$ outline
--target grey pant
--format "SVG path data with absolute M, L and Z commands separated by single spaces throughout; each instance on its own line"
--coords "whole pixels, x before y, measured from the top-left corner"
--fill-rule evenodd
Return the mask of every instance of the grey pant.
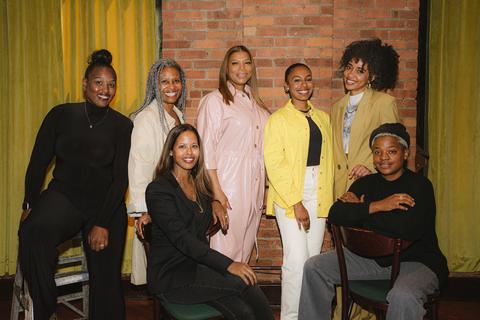
M 303 277 L 298 320 L 331 319 L 331 306 L 335 293 L 335 285 L 340 283 L 340 272 L 336 252 L 331 251 L 310 258 L 305 264 Z M 427 295 L 433 293 L 439 286 L 438 279 L 435 273 L 420 262 L 402 262 L 399 275 L 394 286 L 387 295 L 389 306 L 387 313 L 387 320 L 405 319 L 410 320 L 422 319 L 426 312 L 423 306 L 427 299 Z M 344 248 L 348 275 L 350 280 L 383 279 L 389 279 L 391 267 L 381 267 L 374 260 L 358 256 Z

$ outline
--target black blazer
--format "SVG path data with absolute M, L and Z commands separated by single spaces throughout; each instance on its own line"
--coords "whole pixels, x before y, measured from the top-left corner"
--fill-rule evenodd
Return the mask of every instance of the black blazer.
M 196 205 L 188 199 L 172 174 L 168 172 L 159 177 L 148 185 L 146 192 L 146 200 L 148 211 L 152 219 L 152 238 L 147 268 L 147 284 L 150 292 L 156 294 L 166 292 L 170 290 L 194 282 L 197 264 L 203 264 L 223 274 L 227 274 L 227 268 L 233 261 L 222 254 L 210 248 L 206 236 L 206 232 L 212 217 L 211 199 L 200 197 L 205 213 L 198 213 Z M 200 227 L 194 223 L 194 214 L 204 214 L 209 221 Z

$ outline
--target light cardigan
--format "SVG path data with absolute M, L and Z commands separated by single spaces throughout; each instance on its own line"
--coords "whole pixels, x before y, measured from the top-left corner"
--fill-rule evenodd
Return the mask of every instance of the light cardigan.
M 310 135 L 310 131 L 308 121 L 303 113 L 295 109 L 290 99 L 286 105 L 272 114 L 269 118 L 265 129 L 264 152 L 265 163 L 269 182 L 266 215 L 274 215 L 274 204 L 286 209 L 286 217 L 294 218 L 293 205 L 302 201 Z M 316 109 L 308 102 L 310 116 L 319 128 L 322 134 L 322 144 L 318 176 L 317 195 L 318 204 L 317 217 L 326 217 L 333 202 L 333 187 L 334 171 L 332 141 L 332 132 L 328 114 Z
M 131 136 L 131 146 L 128 167 L 129 187 L 127 213 L 131 214 L 147 212 L 147 208 L 145 200 L 145 191 L 147 186 L 153 179 L 155 169 L 160 157 L 168 132 L 164 132 L 160 122 L 159 111 L 155 98 L 150 104 L 137 115 L 134 120 L 134 127 Z M 169 130 L 175 126 L 175 119 L 163 110 Z M 182 123 L 184 123 L 183 114 L 177 107 L 172 108 Z

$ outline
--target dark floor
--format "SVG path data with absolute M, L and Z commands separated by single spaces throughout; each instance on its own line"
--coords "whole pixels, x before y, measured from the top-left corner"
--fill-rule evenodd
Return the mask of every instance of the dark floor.
M 471 277 L 450 277 L 447 287 L 442 290 L 442 296 L 439 305 L 439 315 L 438 320 L 475 320 L 480 319 L 480 275 L 475 275 Z M 136 287 L 125 281 L 125 293 L 127 304 L 127 320 L 146 320 L 153 319 L 153 304 L 146 292 L 145 287 Z M 11 299 L 12 278 L 0 278 L 0 320 L 9 319 Z M 276 319 L 279 319 L 279 307 L 280 288 L 274 280 L 273 283 L 265 283 L 264 289 L 271 302 L 276 315 Z M 58 319 L 65 320 L 75 319 L 75 315 L 69 310 L 63 307 L 58 307 L 57 314 Z

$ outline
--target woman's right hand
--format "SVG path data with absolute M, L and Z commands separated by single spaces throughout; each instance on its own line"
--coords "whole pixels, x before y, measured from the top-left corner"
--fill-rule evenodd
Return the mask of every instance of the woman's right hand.
M 301 201 L 294 205 L 294 212 L 295 218 L 297 222 L 299 230 L 303 227 L 304 231 L 308 231 L 310 227 L 310 221 L 308 212 Z
M 140 239 L 143 239 L 144 237 L 142 227 L 142 225 L 146 225 L 150 223 L 151 223 L 151 218 L 148 212 L 144 212 L 135 222 L 135 227 L 137 234 Z
M 225 209 L 227 209 L 231 210 L 232 208 L 230 204 L 228 199 L 222 189 L 220 189 L 215 192 L 214 193 L 214 199 L 219 201 Z
M 415 206 L 415 199 L 408 194 L 404 193 L 397 193 L 389 196 L 381 200 L 371 202 L 369 206 L 369 213 L 372 214 L 379 212 L 386 212 L 398 209 L 406 211 L 410 208 Z
M 23 210 L 20 218 L 20 223 L 22 223 L 29 215 L 31 211 L 31 208 Z
M 257 278 L 255 273 L 248 264 L 239 262 L 232 262 L 227 269 L 228 272 L 239 277 L 248 285 L 255 285 L 257 282 Z

